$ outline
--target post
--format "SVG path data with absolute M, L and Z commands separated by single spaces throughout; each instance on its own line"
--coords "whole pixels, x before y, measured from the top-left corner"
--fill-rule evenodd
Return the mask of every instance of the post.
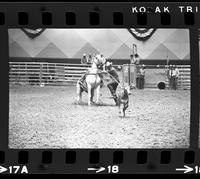
M 40 86 L 42 82 L 42 64 L 40 64 L 40 71 L 39 76 Z
M 137 48 L 136 44 L 133 44 L 133 57 L 136 53 L 137 55 Z
M 130 68 L 130 64 L 128 64 L 128 83 L 129 87 L 131 83 L 131 77 Z
M 125 80 L 124 71 L 124 65 L 122 65 L 122 84 L 124 87 L 124 78 Z
M 48 73 L 47 77 L 48 75 L 47 80 L 47 84 L 49 84 L 50 77 L 49 68 L 49 64 L 47 62 L 47 75 Z
M 25 73 L 26 71 L 25 76 L 25 80 L 26 78 L 25 83 L 28 84 L 28 76 L 27 63 L 25 63 Z

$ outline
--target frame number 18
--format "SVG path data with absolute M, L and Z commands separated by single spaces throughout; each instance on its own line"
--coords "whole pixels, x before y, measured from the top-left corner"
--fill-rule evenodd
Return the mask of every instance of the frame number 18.
M 111 166 L 110 164 L 107 168 L 108 168 L 108 173 L 118 173 L 119 171 L 119 166 L 115 165 Z

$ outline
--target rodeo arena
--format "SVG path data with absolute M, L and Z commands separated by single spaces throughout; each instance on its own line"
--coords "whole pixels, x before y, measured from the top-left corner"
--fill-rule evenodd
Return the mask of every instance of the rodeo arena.
M 164 148 L 189 148 L 190 118 L 190 48 L 189 31 L 185 29 L 127 29 L 9 29 L 9 144 L 9 148 L 19 149 L 24 148 L 34 149 L 39 148 Z

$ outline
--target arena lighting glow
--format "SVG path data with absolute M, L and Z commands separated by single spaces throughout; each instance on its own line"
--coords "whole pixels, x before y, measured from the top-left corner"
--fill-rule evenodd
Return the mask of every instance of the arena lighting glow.
M 61 3 L 22 3 L 0 3 L 0 76 L 1 80 L 0 147 L 0 174 L 36 174 L 40 173 L 73 174 L 120 174 L 151 173 L 199 174 L 200 160 L 199 90 L 199 80 L 200 22 L 198 9 L 199 3 L 96 3 Z

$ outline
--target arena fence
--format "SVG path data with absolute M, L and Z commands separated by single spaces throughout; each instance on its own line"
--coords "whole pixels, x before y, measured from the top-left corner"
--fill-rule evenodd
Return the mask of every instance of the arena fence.
M 9 82 L 12 84 L 18 84 L 25 85 L 23 84 L 38 85 L 67 85 L 75 83 L 85 72 L 89 66 L 90 65 L 78 64 L 57 63 L 49 63 L 29 62 L 10 62 L 9 65 Z
M 167 75 L 168 67 L 168 65 L 145 65 L 144 69 L 145 73 L 145 79 L 144 88 L 158 88 L 158 84 L 162 82 L 163 83 L 165 84 L 166 88 L 169 88 L 169 79 Z M 122 67 L 123 74 L 122 77 L 122 81 L 124 86 L 129 85 L 136 85 L 136 79 L 138 68 L 136 65 L 128 64 L 124 64 Z M 176 65 L 179 71 L 178 83 L 177 85 L 178 89 L 190 89 L 190 65 Z
M 51 85 L 53 86 L 58 85 L 75 85 L 77 81 L 87 70 L 90 65 L 84 64 L 59 63 L 36 62 L 9 62 L 9 83 L 16 85 L 38 85 L 42 86 Z M 168 88 L 168 79 L 166 75 L 167 66 L 145 65 L 145 88 L 157 88 L 158 82 L 164 82 Z M 135 67 L 128 64 L 125 64 L 121 66 L 114 66 L 118 68 L 119 75 L 123 85 L 131 83 L 135 83 L 135 75 L 136 77 Z M 178 83 L 178 89 L 190 89 L 190 65 L 177 65 L 180 73 Z

